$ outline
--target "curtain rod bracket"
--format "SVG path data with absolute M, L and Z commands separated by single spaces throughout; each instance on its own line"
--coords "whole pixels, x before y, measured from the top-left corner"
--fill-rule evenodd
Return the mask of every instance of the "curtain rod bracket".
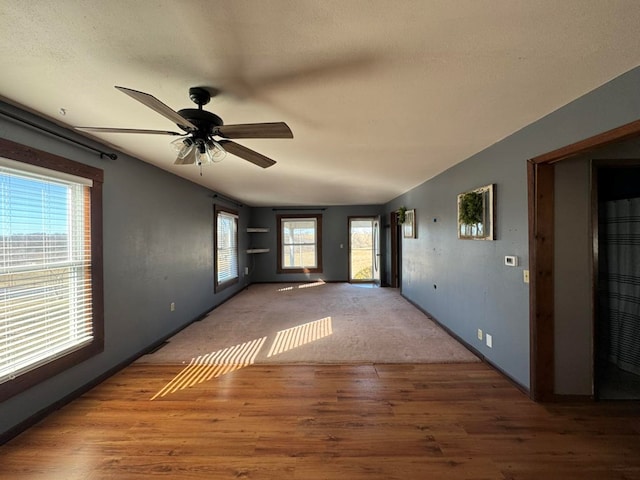
M 212 198 L 218 198 L 222 200 L 232 204 L 239 208 L 245 207 L 244 206 L 244 205 L 230 198 L 229 198 L 217 193 L 216 193 L 212 195 Z

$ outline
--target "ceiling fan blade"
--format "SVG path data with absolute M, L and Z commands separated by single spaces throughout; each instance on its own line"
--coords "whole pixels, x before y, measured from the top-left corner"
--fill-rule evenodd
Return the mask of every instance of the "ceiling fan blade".
M 172 163 L 175 165 L 192 165 L 197 162 L 196 161 L 196 156 L 195 152 L 190 152 L 186 157 L 182 158 L 178 157 L 175 162 Z
M 125 133 L 148 134 L 167 135 L 180 136 L 185 135 L 185 132 L 181 133 L 169 131 L 158 130 L 136 129 L 109 128 L 97 127 L 74 127 L 74 129 L 88 132 L 103 133 Z
M 184 118 L 175 111 L 150 94 L 115 85 L 115 88 L 126 94 L 170 120 L 178 125 L 186 127 L 187 130 L 197 130 L 196 126 L 188 120 Z
M 275 122 L 271 123 L 257 123 L 251 124 L 223 125 L 214 129 L 214 134 L 227 138 L 232 138 L 236 139 L 241 138 L 293 138 L 293 133 L 286 123 L 282 122 Z
M 275 161 L 255 151 L 229 140 L 220 140 L 219 142 L 226 151 L 246 160 L 254 164 L 263 168 L 268 168 L 276 163 Z

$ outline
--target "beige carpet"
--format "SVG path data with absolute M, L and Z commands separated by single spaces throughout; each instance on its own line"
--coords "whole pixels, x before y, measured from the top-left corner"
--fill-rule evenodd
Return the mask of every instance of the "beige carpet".
M 213 311 L 201 321 L 194 323 L 170 339 L 164 347 L 139 359 L 138 363 L 191 364 L 232 364 L 236 365 L 298 363 L 430 363 L 475 362 L 478 358 L 402 297 L 397 289 L 379 288 L 341 283 L 305 283 L 299 284 L 262 284 L 252 285 Z

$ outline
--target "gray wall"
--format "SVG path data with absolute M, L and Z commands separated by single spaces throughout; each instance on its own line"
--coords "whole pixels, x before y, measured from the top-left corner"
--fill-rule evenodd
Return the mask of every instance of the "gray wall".
M 560 162 L 555 165 L 555 183 L 554 187 L 555 203 L 554 221 L 555 235 L 554 287 L 555 317 L 555 393 L 592 395 L 593 376 L 592 349 L 593 345 L 592 326 L 592 281 L 591 210 L 590 160 L 583 157 Z
M 476 348 L 490 361 L 523 386 L 529 388 L 529 305 L 528 286 L 522 281 L 522 269 L 528 269 L 528 243 L 526 165 L 528 159 L 636 120 L 640 117 L 640 69 L 636 68 L 513 134 L 388 203 L 384 210 L 389 213 L 402 205 L 416 209 L 418 220 L 418 239 L 403 239 L 402 271 L 402 292 L 410 300 L 431 313 L 443 324 L 469 344 Z M 456 239 L 456 194 L 490 183 L 497 185 L 496 242 L 461 240 Z M 557 357 L 562 363 L 557 367 L 560 384 L 556 385 L 557 392 L 581 394 L 586 378 L 583 371 L 579 383 L 569 383 L 569 369 L 583 361 L 585 337 L 581 339 L 583 346 L 577 350 L 566 349 Z M 573 340 L 571 329 L 561 324 L 556 336 L 556 346 L 569 345 Z M 489 348 L 477 339 L 477 328 L 493 335 L 493 348 Z M 504 255 L 518 255 L 520 267 L 504 267 Z
M 515 152 L 507 150 L 498 155 L 487 151 L 453 168 L 390 203 L 390 210 L 402 205 L 416 210 L 417 224 L 417 239 L 402 238 L 402 293 L 475 348 L 523 385 L 528 385 L 529 368 L 528 357 L 528 285 L 523 282 L 522 270 L 528 268 L 526 181 L 525 163 L 509 161 Z M 457 240 L 457 193 L 495 183 L 497 202 L 495 228 L 496 241 Z M 493 347 L 489 348 L 477 338 L 477 329 L 492 335 Z M 508 267 L 503 264 L 505 255 L 516 255 L 519 259 L 519 267 Z
M 213 288 L 213 192 L 123 154 L 116 161 L 102 160 L 95 153 L 0 117 L 0 136 L 29 146 L 103 169 L 105 173 L 103 196 L 105 327 L 105 352 L 33 388 L 2 403 L 0 410 L 0 433 L 5 431 L 62 398 L 213 308 L 242 287 L 241 283 L 216 295 Z M 243 232 L 248 222 L 249 208 L 240 210 L 240 227 Z M 247 249 L 247 236 L 239 235 L 240 249 Z M 16 109 L 0 103 L 1 110 L 19 113 Z M 246 256 L 240 255 L 241 272 L 244 272 Z M 24 113 L 19 115 L 39 123 L 45 123 Z M 170 312 L 170 302 L 176 302 L 176 311 Z
M 348 281 L 348 264 L 349 260 L 348 253 L 349 237 L 348 216 L 376 216 L 382 212 L 382 206 L 374 205 L 372 206 L 338 206 L 320 207 L 316 209 L 305 206 L 304 210 L 292 209 L 252 208 L 251 213 L 251 227 L 260 227 L 269 228 L 269 233 L 253 233 L 250 240 L 251 246 L 258 248 L 270 248 L 269 253 L 264 253 L 249 255 L 250 282 L 287 282 L 317 280 L 332 281 Z M 276 216 L 280 214 L 322 214 L 322 237 L 323 272 L 315 274 L 277 274 L 277 227 Z M 384 243 L 384 228 L 381 239 Z M 384 217 L 380 223 L 384 225 Z

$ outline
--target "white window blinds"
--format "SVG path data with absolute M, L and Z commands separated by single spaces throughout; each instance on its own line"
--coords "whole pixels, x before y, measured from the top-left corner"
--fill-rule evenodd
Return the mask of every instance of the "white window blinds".
M 216 246 L 216 256 L 217 260 L 216 269 L 216 281 L 218 285 L 238 278 L 238 259 L 237 236 L 237 224 L 238 216 L 225 211 L 218 210 L 217 215 Z
M 91 290 L 91 251 L 89 187 L 85 182 L 63 179 L 52 171 L 53 176 L 19 170 L 0 165 L 0 384 L 78 349 L 91 342 L 93 337 Z

